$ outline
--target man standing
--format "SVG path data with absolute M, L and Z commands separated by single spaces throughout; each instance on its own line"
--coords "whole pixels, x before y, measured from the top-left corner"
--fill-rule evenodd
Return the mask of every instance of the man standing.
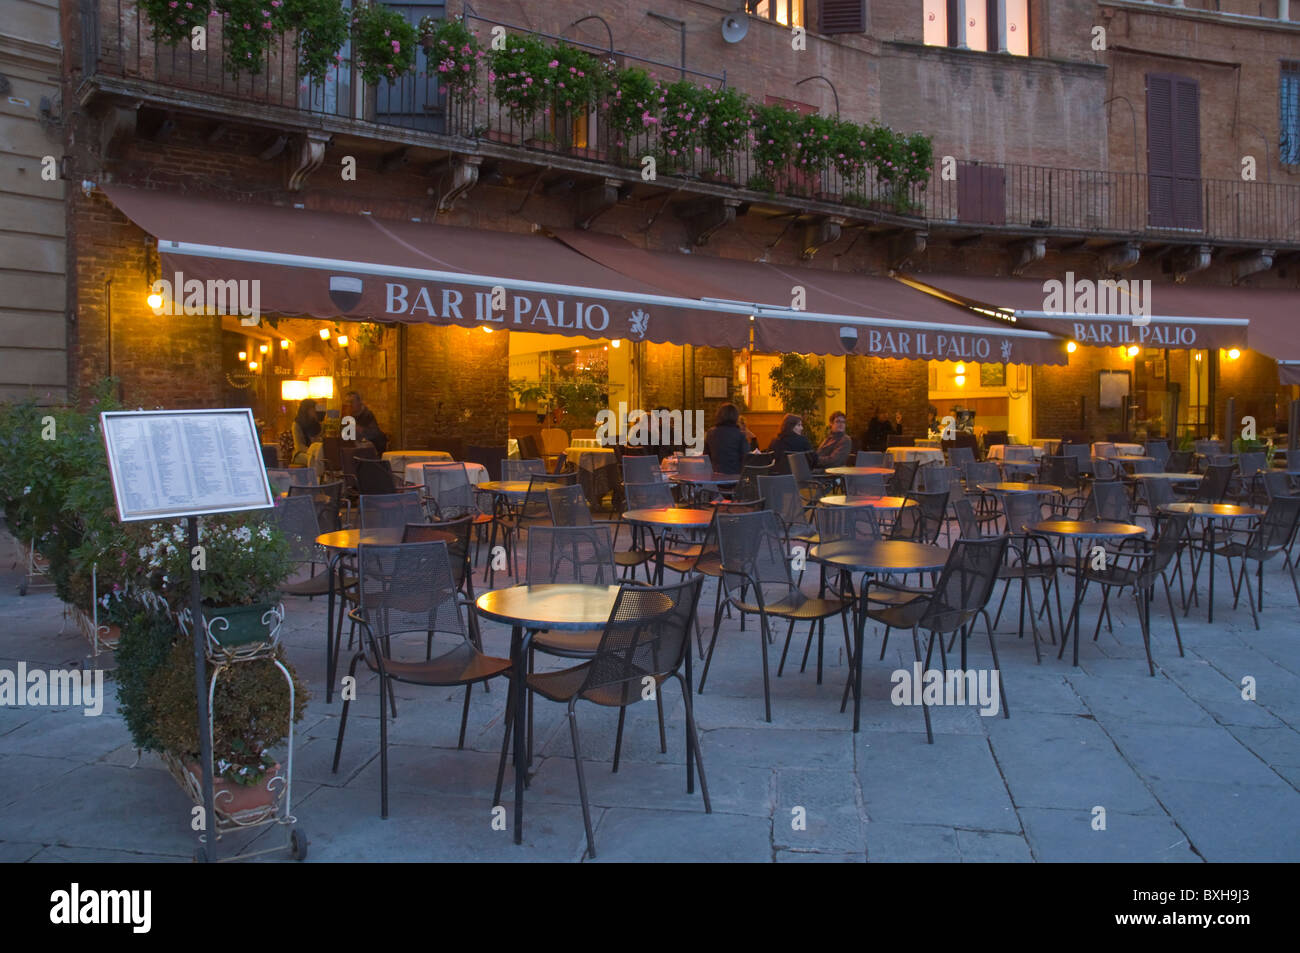
M 345 412 L 354 418 L 356 425 L 356 436 L 358 440 L 366 440 L 374 445 L 377 453 L 381 455 L 387 450 L 387 437 L 380 429 L 373 413 L 364 403 L 359 393 L 352 391 L 345 396 Z

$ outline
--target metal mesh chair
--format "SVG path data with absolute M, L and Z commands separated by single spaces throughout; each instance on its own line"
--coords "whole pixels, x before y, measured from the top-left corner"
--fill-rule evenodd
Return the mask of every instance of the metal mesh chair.
M 529 485 L 522 503 L 516 507 L 507 507 L 504 512 L 494 513 L 492 541 L 493 547 L 499 531 L 502 535 L 513 578 L 518 579 L 517 556 L 517 540 L 530 526 L 551 524 L 551 513 L 548 492 L 554 488 L 577 484 L 577 473 L 548 474 L 544 473 L 534 473 L 529 476 Z M 489 572 L 489 587 L 494 582 L 495 570 L 490 565 Z
M 1040 482 L 1061 488 L 1054 511 L 1066 516 L 1077 514 L 1084 504 L 1084 498 L 1082 494 L 1080 474 L 1081 470 L 1080 457 L 1076 454 L 1066 454 L 1044 457 L 1040 465 Z M 1087 449 L 1085 445 L 1073 444 L 1065 447 L 1066 451 L 1081 446 Z
M 860 467 L 885 467 L 885 453 L 882 451 L 857 451 L 855 458 L 855 466 Z
M 1123 483 L 1116 481 L 1099 481 L 1092 482 L 1090 494 L 1084 504 L 1080 518 L 1084 520 L 1101 520 L 1128 523 L 1133 523 L 1133 513 L 1127 490 Z
M 312 499 L 315 505 L 318 525 L 321 532 L 333 532 L 340 528 L 339 512 L 341 505 L 346 506 L 349 518 L 351 512 L 350 501 L 344 500 L 342 480 L 313 486 L 291 485 L 288 490 L 289 498 L 304 496 Z
M 970 627 L 978 615 L 984 616 L 995 671 L 1001 672 L 991 625 L 986 610 L 1010 541 L 1005 536 L 980 539 L 961 539 L 955 543 L 934 587 L 930 589 L 911 589 L 878 579 L 871 579 L 867 585 L 868 606 L 865 617 L 891 628 L 911 629 L 916 660 L 922 662 L 917 632 L 928 631 L 930 636 L 923 664 L 924 669 L 929 670 L 936 637 L 961 631 L 961 671 L 967 670 L 967 644 Z M 851 676 L 854 699 L 854 731 L 858 729 L 860 709 L 863 653 L 858 651 Z M 912 595 L 907 601 L 880 603 L 870 599 L 871 590 L 885 590 Z M 1003 716 L 1009 718 L 1005 687 L 999 677 L 999 695 Z M 934 743 L 929 713 L 922 696 L 928 743 Z M 947 668 L 942 638 L 939 638 L 940 653 Z
M 902 461 L 894 463 L 894 475 L 887 480 L 887 487 L 888 495 L 902 496 L 911 491 L 913 487 L 917 470 L 919 465 L 919 461 Z
M 773 465 L 763 467 L 746 465 L 742 469 L 739 480 L 731 494 L 731 499 L 736 502 L 752 502 L 764 499 L 760 487 L 760 480 L 772 473 Z
M 686 723 L 687 792 L 693 792 L 693 769 L 697 767 L 706 813 L 711 809 L 693 712 L 691 688 L 680 672 L 688 647 L 690 629 L 703 579 L 695 575 L 673 586 L 622 588 L 592 658 L 585 663 L 562 671 L 527 675 L 527 690 L 554 702 L 566 704 L 589 856 L 595 858 L 596 850 L 582 760 L 582 748 L 575 708 L 579 700 L 620 709 L 620 725 L 627 707 L 648 698 L 647 687 L 654 685 L 653 697 L 659 701 L 663 683 L 675 677 L 683 693 Z M 507 708 L 506 727 L 493 804 L 500 802 L 514 710 Z
M 841 507 L 821 506 L 813 512 L 819 543 L 850 542 L 866 542 L 880 539 L 881 531 L 873 508 L 867 507 Z
M 575 484 L 567 486 L 555 487 L 548 490 L 548 500 L 552 521 L 555 526 L 587 526 L 593 523 L 591 511 L 581 485 Z
M 771 510 L 754 512 L 718 514 L 716 520 L 722 568 L 721 580 L 727 602 L 743 612 L 759 614 L 760 620 L 760 643 L 764 681 L 765 718 L 771 722 L 771 699 L 767 652 L 769 637 L 769 616 L 788 620 L 789 626 L 781 661 L 783 667 L 796 621 L 810 621 L 810 633 L 818 628 L 818 679 L 820 684 L 825 617 L 837 614 L 841 616 L 846 646 L 848 642 L 847 602 L 839 598 L 808 597 L 794 583 L 779 519 Z M 700 683 L 701 694 L 706 682 L 717 639 L 721 618 L 720 610 L 715 613 L 714 629 Z
M 1151 605 L 1157 580 L 1163 584 L 1180 655 L 1184 654 L 1167 572 L 1171 562 L 1176 560 L 1190 520 L 1189 514 L 1177 514 L 1166 517 L 1154 541 L 1139 539 L 1126 540 L 1119 547 L 1116 559 L 1108 560 L 1104 569 L 1094 569 L 1089 561 L 1084 570 L 1085 586 L 1094 582 L 1103 586 L 1103 602 L 1099 609 L 1093 640 L 1098 638 L 1103 615 L 1107 614 L 1111 589 L 1132 589 L 1137 603 L 1138 613 L 1150 675 L 1154 676 L 1154 666 L 1150 646 L 1151 622 Z
M 712 461 L 706 455 L 697 457 L 683 457 L 679 459 L 677 471 L 679 477 L 695 479 L 709 479 L 714 473 Z
M 381 817 L 388 817 L 387 721 L 392 681 L 433 687 L 466 686 L 458 746 L 463 749 L 472 685 L 504 674 L 512 668 L 510 660 L 485 655 L 475 646 L 463 618 L 448 547 L 443 541 L 382 546 L 361 545 L 358 550 L 359 574 L 358 605 L 351 616 L 363 629 L 362 649 L 355 654 L 348 669 L 353 680 L 360 660 L 379 676 Z M 408 633 L 425 634 L 424 658 L 411 660 L 399 656 L 403 640 L 396 637 Z M 332 768 L 337 773 L 351 701 L 345 694 Z M 432 651 L 435 634 L 450 636 L 452 647 L 435 658 Z
M 905 498 L 916 503 L 916 507 L 906 507 L 900 510 L 890 532 L 889 539 L 905 539 L 934 544 L 943 528 L 947 512 L 948 491 L 930 492 L 920 492 L 914 491 L 908 493 Z
M 1165 464 L 1167 472 L 1183 473 L 1192 471 L 1194 455 L 1192 451 L 1172 451 L 1169 455 Z
M 1090 473 L 1092 460 L 1091 447 L 1088 443 L 1067 443 L 1062 445 L 1060 455 L 1075 460 L 1074 474 L 1077 480 L 1078 474 Z
M 1256 529 L 1243 538 L 1233 533 L 1221 544 L 1215 546 L 1214 553 L 1228 558 L 1229 576 L 1233 583 L 1235 609 L 1243 590 L 1247 596 L 1256 630 L 1259 624 L 1255 598 L 1251 595 L 1246 577 L 1247 562 L 1254 560 L 1257 564 L 1258 608 L 1263 609 L 1262 571 L 1264 563 L 1287 551 L 1296 530 L 1297 522 L 1300 518 L 1300 497 L 1279 497 L 1270 502 Z M 1237 578 L 1232 577 L 1232 558 L 1241 559 L 1241 568 Z M 1289 573 L 1300 606 L 1300 588 L 1292 568 Z
M 759 494 L 766 508 L 776 513 L 783 527 L 785 537 L 789 540 L 816 541 L 817 535 L 794 476 L 790 474 L 778 475 L 763 475 L 758 478 Z
M 774 467 L 776 454 L 771 451 L 760 452 L 758 451 L 752 451 L 745 455 L 742 461 L 742 468 L 747 467 L 753 467 L 768 471 Z
M 296 565 L 295 577 L 303 571 L 309 572 L 308 577 L 282 582 L 278 588 L 281 593 L 309 597 L 328 594 L 330 585 L 330 578 L 328 572 L 317 575 L 317 567 L 328 567 L 329 557 L 325 550 L 314 541 L 320 533 L 314 500 L 307 496 L 294 496 L 286 499 L 276 506 L 274 512 L 276 523 L 288 542 L 290 557 Z
M 955 500 L 950 499 L 950 505 L 959 527 L 960 538 L 970 539 L 983 537 L 982 529 L 970 500 L 963 497 Z
M 393 493 L 360 496 L 359 508 L 361 529 L 391 528 L 400 530 L 408 523 L 424 523 L 426 518 L 419 492 Z
M 876 474 L 847 474 L 843 478 L 846 494 L 852 496 L 861 496 L 880 497 L 886 495 L 887 489 L 885 476 Z
M 622 471 L 624 484 L 662 483 L 666 481 L 657 457 L 648 455 L 625 455 L 622 459 Z
M 527 540 L 526 584 L 530 586 L 543 584 L 574 583 L 597 585 L 613 585 L 616 581 L 612 549 L 611 528 L 607 523 L 580 526 L 554 526 L 536 525 L 529 530 Z M 566 638 L 591 639 L 590 633 L 564 633 Z
M 387 461 L 381 460 L 359 458 L 355 460 L 357 488 L 359 495 L 389 494 L 398 492 L 397 482 Z
M 1004 563 L 998 568 L 998 580 L 1006 582 L 993 621 L 993 628 L 997 626 L 1013 581 L 1019 582 L 1020 598 L 1017 638 L 1023 638 L 1026 609 L 1030 620 L 1036 660 L 1041 662 L 1040 639 L 1037 624 L 1039 612 L 1034 605 L 1032 581 L 1038 581 L 1042 590 L 1043 604 L 1053 642 L 1062 616 L 1059 586 L 1061 562 L 1049 539 L 1028 529 L 1042 520 L 1043 501 L 1039 494 L 1031 493 L 1003 494 L 1008 546 Z M 1053 624 L 1050 602 L 1053 588 L 1057 604 L 1057 624 Z
M 1279 470 L 1272 470 L 1261 474 L 1264 490 L 1269 501 L 1279 497 L 1295 495 L 1295 490 L 1291 483 L 1290 473 Z
M 670 484 L 661 482 L 651 482 L 647 483 L 624 483 L 624 494 L 628 510 L 670 507 L 675 505 Z
M 976 461 L 974 450 L 970 447 L 964 446 L 953 446 L 948 452 L 948 459 L 949 465 L 962 471 L 966 465 L 975 463 Z
M 1161 518 L 1160 507 L 1174 503 L 1176 499 L 1171 481 L 1167 479 L 1147 479 L 1140 481 L 1142 497 L 1145 503 L 1146 515 L 1151 521 L 1153 525 Z
M 801 452 L 792 452 L 786 454 L 789 472 L 795 479 L 800 491 L 804 493 L 809 503 L 814 502 L 829 491 L 833 484 L 833 479 L 814 475 L 807 455 Z
M 1207 469 L 1205 475 L 1192 493 L 1192 502 L 1222 503 L 1225 498 L 1236 466 L 1232 464 L 1220 465 L 1211 464 Z M 1176 486 L 1175 493 L 1179 492 Z
M 1267 454 L 1263 452 L 1242 452 L 1237 459 L 1237 472 L 1229 485 L 1228 495 L 1242 503 L 1250 503 L 1264 496 L 1262 481 L 1262 474 L 1268 470 Z
M 1154 439 L 1147 441 L 1144 448 L 1146 456 L 1152 457 L 1156 465 L 1156 469 L 1150 472 L 1164 472 L 1164 468 L 1171 454 L 1170 446 L 1167 440 L 1158 440 Z
M 501 462 L 501 479 L 508 482 L 513 481 L 526 481 L 533 475 L 547 473 L 545 463 L 540 457 L 535 459 L 506 459 Z
M 453 519 L 468 515 L 481 522 L 490 521 L 490 514 L 481 513 L 476 502 L 476 496 L 465 463 L 452 465 L 423 468 L 425 499 L 432 503 L 435 514 L 442 519 Z

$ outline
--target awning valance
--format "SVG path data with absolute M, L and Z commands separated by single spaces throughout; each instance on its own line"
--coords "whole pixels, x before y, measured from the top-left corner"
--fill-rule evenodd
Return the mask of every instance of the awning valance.
M 1108 347 L 1135 344 L 1145 347 L 1183 349 L 1248 346 L 1248 326 L 1253 333 L 1253 314 L 1244 299 L 1253 292 L 1236 288 L 1192 286 L 1119 279 L 1110 282 L 1080 278 L 1070 272 L 1052 280 L 954 275 L 908 275 L 903 279 L 913 286 L 973 307 L 1014 316 L 1023 326 L 1050 330 L 1088 346 Z

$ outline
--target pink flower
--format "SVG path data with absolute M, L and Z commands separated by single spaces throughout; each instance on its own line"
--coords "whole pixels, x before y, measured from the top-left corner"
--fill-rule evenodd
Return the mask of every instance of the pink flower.
M 548 63 L 549 68 L 555 68 L 559 66 L 558 60 L 553 60 Z
M 273 26 L 269 20 L 263 23 L 262 25 L 264 29 L 270 30 Z
M 172 10 L 178 6 L 178 0 L 171 0 L 168 5 Z

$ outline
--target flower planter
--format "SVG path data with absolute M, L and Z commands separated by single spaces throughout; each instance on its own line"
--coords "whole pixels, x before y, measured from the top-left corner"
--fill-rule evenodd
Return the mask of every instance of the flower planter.
M 238 784 L 218 775 L 213 778 L 214 808 L 220 819 L 244 822 L 273 810 L 277 802 L 278 790 L 284 785 L 280 777 L 281 765 L 276 762 L 258 783 L 251 785 Z M 202 790 L 202 771 L 198 761 L 185 761 L 185 767 L 194 784 L 191 793 Z
M 519 145 L 519 138 L 517 134 L 511 132 L 494 129 L 487 129 L 483 134 L 481 138 L 491 141 L 499 142 L 511 145 Z
M 526 147 L 554 153 L 559 151 L 559 145 L 553 140 L 544 139 L 533 137 L 525 141 Z
M 608 161 L 608 154 L 606 150 L 597 148 L 579 147 L 571 147 L 568 151 L 571 156 L 600 162 L 604 162 Z
M 269 641 L 277 623 L 273 614 L 269 623 L 263 620 L 275 607 L 270 602 L 252 605 L 205 608 L 204 614 L 210 636 L 223 647 L 237 646 Z

